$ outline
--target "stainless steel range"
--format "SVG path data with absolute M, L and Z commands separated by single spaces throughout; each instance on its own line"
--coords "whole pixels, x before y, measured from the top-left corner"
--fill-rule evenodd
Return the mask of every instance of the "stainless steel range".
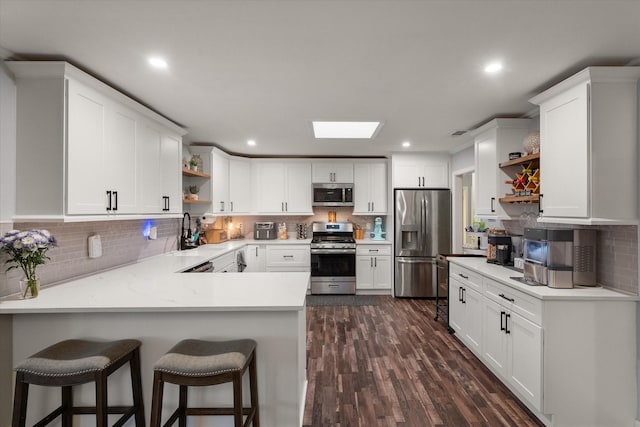
M 353 223 L 344 222 L 328 223 L 314 222 L 312 226 L 313 235 L 311 245 L 311 294 L 356 294 L 356 245 L 353 233 Z

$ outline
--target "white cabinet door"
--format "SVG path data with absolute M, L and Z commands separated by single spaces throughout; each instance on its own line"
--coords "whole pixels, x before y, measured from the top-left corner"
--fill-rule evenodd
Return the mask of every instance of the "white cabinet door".
M 433 154 L 418 154 L 410 155 L 400 154 L 392 156 L 393 188 L 449 188 L 449 154 L 444 154 L 435 153 Z
M 375 256 L 374 259 L 374 282 L 373 286 L 377 289 L 391 289 L 391 269 L 392 265 L 390 256 Z
M 354 168 L 354 209 L 353 213 L 356 215 L 387 215 L 387 175 L 386 162 L 368 162 L 366 163 L 355 163 Z
M 505 333 L 506 313 L 505 308 L 489 298 L 485 298 L 485 305 L 483 325 L 484 329 L 483 342 L 483 361 L 488 365 L 498 374 L 507 379 L 507 334 Z
M 356 289 L 374 289 L 374 276 L 373 257 L 369 256 L 356 256 Z
M 312 214 L 312 196 L 311 173 L 311 164 L 308 162 L 297 162 L 293 163 L 285 163 L 286 177 L 285 182 L 286 188 L 285 213 Z
M 257 209 L 258 213 L 279 213 L 312 215 L 311 166 L 310 162 L 255 162 L 254 188 L 256 188 Z
M 105 144 L 104 157 L 105 179 L 109 190 L 117 192 L 117 209 L 116 213 L 125 214 L 137 213 L 138 209 L 137 176 L 136 137 L 136 128 L 138 120 L 133 112 L 110 103 L 111 107 L 106 112 Z
M 547 217 L 587 217 L 589 213 L 589 186 L 590 167 L 588 135 L 589 124 L 588 119 L 588 84 L 585 82 L 548 101 L 540 106 L 541 128 L 541 137 L 540 148 L 541 154 L 540 167 L 543 178 L 540 182 L 542 198 L 541 203 L 541 215 Z
M 240 159 L 231 157 L 229 161 L 229 211 L 234 214 L 245 213 L 250 213 L 252 210 L 252 195 L 251 164 L 248 159 Z
M 212 194 L 211 198 L 212 202 L 212 213 L 230 213 L 229 194 L 229 160 L 227 156 L 215 148 L 211 154 L 211 182 Z
M 247 265 L 245 272 L 266 272 L 266 245 L 247 245 L 245 253 L 245 261 Z
M 96 94 L 73 81 L 68 81 L 68 103 L 67 178 L 67 214 L 105 214 L 108 206 L 106 192 L 109 188 L 105 178 L 104 170 L 107 166 L 103 160 L 105 153 L 105 100 Z
M 353 162 L 336 160 L 334 161 L 317 161 L 312 163 L 312 183 L 354 183 L 354 177 Z
M 509 381 L 515 389 L 538 409 L 542 409 L 542 328 L 515 313 L 511 312 L 508 317 L 506 326 L 509 337 L 509 353 L 508 357 L 509 365 Z
M 163 200 L 162 209 L 164 213 L 182 213 L 181 165 L 182 147 L 181 138 L 177 136 L 167 135 L 162 136 L 161 154 L 162 174 L 161 180 L 162 184 L 162 196 Z
M 497 147 L 496 143 L 497 135 L 497 130 L 494 128 L 477 137 L 475 141 L 475 152 L 476 174 L 475 186 L 476 190 L 475 205 L 475 213 L 481 215 L 495 215 L 497 203 L 496 185 L 498 166 L 498 162 L 496 152 Z
M 463 304 L 465 307 L 465 328 L 463 332 L 468 345 L 477 355 L 481 355 L 482 347 L 482 311 L 484 304 L 484 299 L 481 294 L 472 289 L 465 287 L 463 290 Z
M 476 354 L 481 356 L 482 346 L 482 310 L 484 303 L 482 295 L 476 291 L 468 287 L 463 285 L 455 278 L 451 275 L 450 282 L 449 321 L 451 326 L 455 331 L 460 339 Z
M 147 122 L 140 122 L 137 127 L 136 142 L 137 155 L 139 160 L 137 171 L 138 182 L 139 184 L 138 191 L 140 204 L 139 209 L 139 213 L 158 213 L 162 212 L 163 203 L 162 194 L 162 185 L 161 176 L 162 172 L 160 158 L 161 160 L 162 135 L 159 130 Z

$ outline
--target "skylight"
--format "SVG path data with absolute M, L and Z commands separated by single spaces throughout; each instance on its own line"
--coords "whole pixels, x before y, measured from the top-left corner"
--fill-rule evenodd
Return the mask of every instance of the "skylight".
M 380 128 L 382 123 L 378 121 L 357 122 L 345 121 L 312 121 L 314 136 L 317 139 L 372 139 Z

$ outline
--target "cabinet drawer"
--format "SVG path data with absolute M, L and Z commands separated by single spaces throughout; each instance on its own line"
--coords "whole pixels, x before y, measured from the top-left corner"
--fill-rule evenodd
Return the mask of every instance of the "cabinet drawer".
M 267 246 L 267 251 L 266 260 L 267 268 L 272 267 L 310 267 L 310 250 L 309 246 L 288 245 L 276 245 L 271 246 Z
M 211 260 L 214 268 L 213 272 L 221 272 L 225 269 L 231 264 L 234 264 L 235 262 L 234 252 L 231 252 L 224 255 L 222 255 Z
M 365 245 L 357 245 L 356 250 L 356 255 L 373 256 L 391 255 L 391 245 L 371 245 L 367 244 Z
M 542 324 L 541 315 L 542 317 L 542 301 L 515 289 L 497 282 L 493 280 L 484 278 L 485 292 L 485 296 L 491 299 L 514 312 L 517 313 L 526 319 L 538 325 Z
M 460 283 L 473 289 L 479 292 L 482 292 L 482 276 L 477 273 L 455 264 L 449 263 L 449 272 L 450 276 L 455 277 Z

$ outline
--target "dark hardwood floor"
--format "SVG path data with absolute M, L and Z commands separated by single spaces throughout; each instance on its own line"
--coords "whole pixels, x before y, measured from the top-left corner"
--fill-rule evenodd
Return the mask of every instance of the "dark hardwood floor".
M 304 416 L 304 426 L 322 427 L 329 426 L 390 426 L 415 427 L 440 426 L 542 426 L 473 354 L 448 333 L 444 322 L 434 322 L 435 304 L 433 300 L 403 299 L 381 296 L 379 306 L 337 306 L 307 307 L 308 390 Z

